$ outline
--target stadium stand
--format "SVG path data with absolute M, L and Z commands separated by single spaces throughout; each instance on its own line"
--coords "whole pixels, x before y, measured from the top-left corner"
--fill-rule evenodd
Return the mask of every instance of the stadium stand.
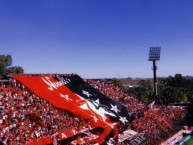
M 1 99 L 0 118 L 0 130 L 1 142 L 5 144 L 11 145 L 16 144 L 24 144 L 29 143 L 38 139 L 47 137 L 57 133 L 62 132 L 89 125 L 89 123 L 87 120 L 83 120 L 75 116 L 71 113 L 69 111 L 65 111 L 55 107 L 47 101 L 37 96 L 28 90 L 22 85 L 14 80 L 10 82 L 6 83 L 1 83 L 0 90 L 1 90 L 0 101 Z M 48 140 L 49 142 L 49 137 Z
M 180 130 L 181 130 L 185 122 L 186 112 L 187 111 L 185 107 L 173 107 L 159 106 L 155 105 L 151 108 L 150 108 L 141 103 L 133 97 L 130 96 L 117 86 L 114 84 L 110 83 L 103 79 L 104 80 L 99 80 L 95 79 L 97 80 L 84 80 L 87 82 L 91 85 L 96 89 L 97 89 L 108 97 L 109 97 L 117 101 L 121 104 L 127 107 L 127 109 L 131 117 L 133 118 L 131 123 L 130 128 L 140 133 L 144 133 L 145 135 L 146 140 L 141 144 L 146 145 L 151 145 L 159 144 L 163 141 L 167 139 L 169 137 L 173 135 Z M 129 143 L 128 139 L 126 142 Z
M 34 143 L 39 144 L 81 144 L 82 140 L 89 140 L 89 138 L 95 139 L 89 141 L 90 144 L 95 142 L 97 137 L 104 131 L 103 128 L 97 128 L 92 120 L 80 116 L 71 110 L 62 109 L 54 105 L 46 99 L 36 93 L 27 86 L 13 77 L 13 78 L 8 81 L 1 82 L 0 89 L 0 144 L 6 145 L 19 144 L 17 145 L 27 144 L 29 145 Z M 106 82 L 106 80 L 98 79 L 94 80 L 88 79 L 84 80 L 77 75 L 72 74 L 70 75 L 51 75 L 56 81 L 60 82 L 78 96 L 82 96 L 83 100 L 88 100 L 100 109 L 100 107 L 105 111 L 113 123 L 119 122 L 118 127 L 118 132 L 114 128 L 114 133 L 107 134 L 107 137 L 103 141 L 112 144 L 119 144 L 117 145 L 130 144 L 155 145 L 160 143 L 172 136 L 181 129 L 185 121 L 186 108 L 161 106 L 154 105 L 150 107 L 145 105 L 126 93 L 120 88 L 111 82 Z M 116 133 L 123 136 L 122 140 L 118 141 Z M 72 131 L 77 132 L 68 136 L 67 133 Z M 39 76 L 41 75 L 33 75 L 33 77 Z M 42 89 L 40 85 L 38 89 Z

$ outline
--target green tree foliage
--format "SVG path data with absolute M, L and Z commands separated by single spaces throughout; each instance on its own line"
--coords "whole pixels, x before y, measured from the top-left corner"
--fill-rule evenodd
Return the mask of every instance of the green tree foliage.
M 150 103 L 153 99 L 153 95 L 152 91 L 147 90 L 144 86 L 140 86 L 138 87 L 128 88 L 128 93 L 129 95 L 134 97 L 140 101 L 146 104 Z
M 186 103 L 192 99 L 193 97 L 193 78 L 184 77 L 180 74 L 176 74 L 174 77 L 170 76 L 167 78 L 163 79 L 161 83 L 162 83 L 160 88 L 159 86 L 159 101 L 161 104 L 176 103 Z
M 20 73 L 24 73 L 24 69 L 20 66 L 14 66 L 7 68 L 7 71 L 10 73 L 18 73 L 16 74 Z
M 24 71 L 24 69 L 22 67 L 18 66 L 12 66 L 12 59 L 11 55 L 0 55 L 0 78 L 2 78 L 5 74 L 6 73 L 23 73 Z
M 12 59 L 11 55 L 0 55 L 0 62 L 1 66 L 6 67 L 13 65 L 12 64 Z
M 175 76 L 170 76 L 166 78 L 158 78 L 157 83 L 158 81 L 158 102 L 156 103 L 163 105 L 167 105 L 170 103 L 186 103 L 193 99 L 193 77 L 184 77 L 180 74 L 176 74 Z M 144 79 L 139 82 L 139 86 L 138 87 L 128 88 L 128 94 L 133 96 L 137 98 L 139 100 L 146 104 L 150 103 L 150 102 L 154 101 L 153 83 L 153 79 Z
M 12 65 L 12 59 L 10 55 L 0 55 L 0 75 L 2 76 L 5 72 L 6 68 L 11 65 Z
M 138 85 L 139 85 L 138 87 L 134 87 L 128 88 L 128 94 L 135 97 L 140 101 L 146 104 L 147 104 L 153 101 L 154 100 L 153 93 L 152 80 L 150 79 L 146 79 L 144 80 L 140 80 Z

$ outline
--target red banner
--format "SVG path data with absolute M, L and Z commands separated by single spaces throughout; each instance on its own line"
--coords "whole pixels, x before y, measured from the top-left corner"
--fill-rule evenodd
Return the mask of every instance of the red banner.
M 91 124 L 95 127 L 101 127 L 105 129 L 102 135 L 96 139 L 95 139 L 98 143 L 102 143 L 107 135 L 111 132 L 110 131 L 113 127 L 113 126 L 104 112 L 96 108 L 94 104 L 77 95 L 72 92 L 66 87 L 64 85 L 62 82 L 56 80 L 51 76 L 46 75 L 42 76 L 21 75 L 16 75 L 12 77 L 24 85 L 33 92 L 40 97 L 48 101 L 55 106 L 64 110 L 67 110 L 71 112 L 76 116 L 80 117 L 81 118 L 87 119 L 93 123 Z
M 45 137 L 41 139 L 34 141 L 30 143 L 25 144 L 27 145 L 42 145 L 51 144 L 53 142 L 51 138 L 52 137 L 46 136 L 48 137 Z

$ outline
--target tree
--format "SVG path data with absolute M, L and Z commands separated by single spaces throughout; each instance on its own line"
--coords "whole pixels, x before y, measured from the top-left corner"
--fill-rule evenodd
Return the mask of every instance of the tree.
M 14 66 L 7 68 L 7 72 L 14 74 L 17 73 L 15 74 L 24 73 L 24 69 L 20 66 Z
M 127 91 L 129 95 L 133 96 L 140 101 L 146 104 L 150 103 L 150 102 L 154 101 L 154 99 L 152 89 L 151 80 L 147 79 L 145 80 L 140 80 L 139 85 L 138 87 L 128 88 Z
M 6 67 L 13 65 L 12 64 L 12 59 L 11 55 L 0 55 L 0 62 L 1 66 Z
M 1 76 L 5 73 L 7 66 L 8 68 L 11 64 L 12 66 L 12 57 L 9 55 L 0 55 L 0 76 Z
M 170 76 L 166 78 L 158 78 L 158 101 L 157 103 L 161 105 L 167 105 L 170 103 L 186 103 L 193 99 L 193 77 L 183 77 L 182 74 L 177 74 L 174 76 Z M 154 80 L 149 79 L 139 80 L 139 86 L 134 88 L 128 88 L 128 94 L 135 96 L 136 98 L 146 104 L 150 102 L 154 101 L 154 97 L 153 90 L 152 81 Z
M 24 73 L 24 69 L 22 67 L 18 66 L 12 66 L 12 59 L 11 55 L 0 55 L 0 77 L 2 78 L 5 74 L 6 72 L 11 73 Z
M 189 79 L 185 77 L 184 77 L 180 74 L 176 74 L 174 77 L 170 76 L 167 78 L 163 79 L 161 83 L 161 87 L 159 89 L 159 103 L 162 104 L 175 103 L 186 103 L 192 99 L 193 97 L 193 79 Z

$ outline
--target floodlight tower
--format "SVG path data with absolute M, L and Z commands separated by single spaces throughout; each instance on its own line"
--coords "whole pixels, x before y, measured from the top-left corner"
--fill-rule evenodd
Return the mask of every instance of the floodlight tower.
M 149 61 L 153 61 L 153 66 L 152 70 L 153 68 L 154 82 L 154 93 L 155 101 L 157 104 L 157 87 L 156 72 L 157 68 L 156 64 L 157 63 L 155 62 L 160 60 L 160 55 L 161 47 L 150 47 L 149 56 Z

